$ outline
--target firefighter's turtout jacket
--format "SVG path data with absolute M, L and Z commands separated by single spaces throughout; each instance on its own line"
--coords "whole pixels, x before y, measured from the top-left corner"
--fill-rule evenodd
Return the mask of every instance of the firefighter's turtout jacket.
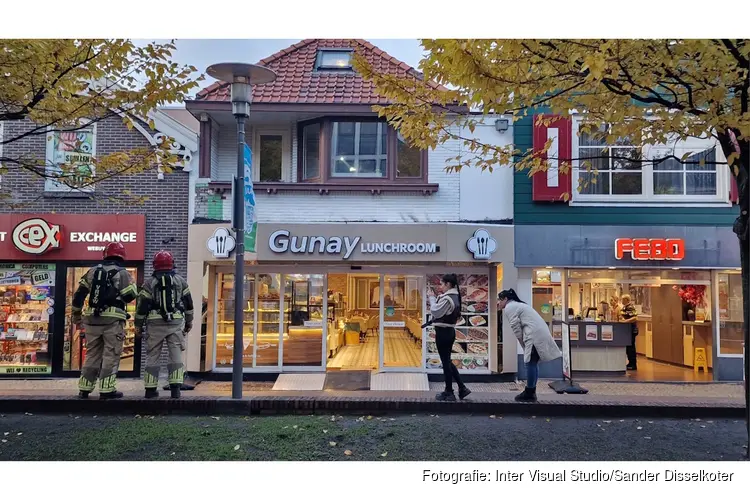
M 186 280 L 181 276 L 171 271 L 167 272 L 155 272 L 151 278 L 145 281 L 139 293 L 138 298 L 135 321 L 135 325 L 137 329 L 142 329 L 147 322 L 154 322 L 161 323 L 166 322 L 162 316 L 159 305 L 160 303 L 154 295 L 157 284 L 162 274 L 171 274 L 174 289 L 173 292 L 179 309 L 173 313 L 173 322 L 181 322 L 184 320 L 186 327 L 192 326 L 194 314 L 194 308 L 192 296 Z
M 116 271 L 112 278 L 112 285 L 117 289 L 118 293 L 116 300 L 96 316 L 92 307 L 82 308 L 90 292 L 96 270 L 96 266 L 89 269 L 79 282 L 78 288 L 74 295 L 72 303 L 72 314 L 74 321 L 80 319 L 82 315 L 85 323 L 92 322 L 102 324 L 118 321 L 127 321 L 126 305 L 137 298 L 137 289 L 129 273 L 116 262 L 106 259 L 102 264 L 105 272 Z

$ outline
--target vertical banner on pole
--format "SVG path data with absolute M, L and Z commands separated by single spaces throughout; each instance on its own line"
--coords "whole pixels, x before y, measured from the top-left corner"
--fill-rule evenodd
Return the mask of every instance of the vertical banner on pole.
M 256 253 L 256 248 L 257 220 L 255 210 L 255 198 L 253 186 L 252 165 L 252 150 L 246 143 L 244 149 L 244 208 L 245 212 L 244 229 L 244 236 L 245 252 Z
M 567 380 L 572 381 L 571 357 L 570 346 L 570 331 L 568 322 L 562 322 L 562 365 L 563 377 L 569 379 Z

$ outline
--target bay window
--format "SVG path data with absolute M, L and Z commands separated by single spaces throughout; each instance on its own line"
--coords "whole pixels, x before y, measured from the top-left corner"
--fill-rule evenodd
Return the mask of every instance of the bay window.
M 382 122 L 333 122 L 331 140 L 332 146 L 331 177 L 386 177 L 387 171 L 386 124 Z
M 609 130 L 607 126 L 602 126 L 590 132 L 580 130 L 581 121 L 574 121 L 573 148 L 573 186 L 578 187 L 573 193 L 573 200 L 581 202 L 691 202 L 727 202 L 728 189 L 723 189 L 728 181 L 726 174 L 717 163 L 719 150 L 715 140 L 709 137 L 684 140 L 672 140 L 665 144 L 643 146 L 634 144 L 627 138 L 618 138 L 609 144 L 606 139 Z
M 400 190 L 422 189 L 433 191 L 437 188 L 427 184 L 427 152 L 413 146 L 400 134 L 384 121 L 370 117 L 364 118 L 341 118 L 321 119 L 299 124 L 298 178 L 301 182 L 337 186 L 348 185 L 379 189 L 378 185 L 389 186 L 401 184 L 406 185 Z

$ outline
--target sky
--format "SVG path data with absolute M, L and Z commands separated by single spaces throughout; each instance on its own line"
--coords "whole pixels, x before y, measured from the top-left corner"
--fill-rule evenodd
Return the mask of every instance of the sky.
M 212 64 L 222 62 L 235 62 L 256 63 L 260 60 L 301 40 L 297 39 L 179 39 L 175 42 L 177 49 L 173 56 L 176 63 L 194 65 L 199 71 L 205 74 L 205 69 Z M 421 58 L 422 50 L 417 39 L 369 39 L 368 41 L 398 59 L 416 68 Z M 206 80 L 201 83 L 201 89 L 211 84 L 214 80 L 206 75 Z M 167 40 L 155 40 L 160 43 Z

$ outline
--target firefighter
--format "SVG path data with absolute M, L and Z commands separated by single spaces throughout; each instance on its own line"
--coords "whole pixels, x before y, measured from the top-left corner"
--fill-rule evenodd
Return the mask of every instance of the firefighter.
M 168 352 L 168 381 L 173 399 L 179 398 L 184 378 L 184 369 L 182 354 L 186 347 L 186 334 L 192 327 L 194 312 L 193 300 L 186 280 L 174 271 L 174 259 L 170 252 L 162 250 L 156 253 L 153 259 L 153 276 L 145 281 L 138 297 L 136 312 L 136 335 L 142 335 L 145 326 L 146 331 L 144 337 L 146 341 L 147 358 L 144 378 L 145 398 L 158 398 L 158 384 L 160 368 L 159 360 L 163 344 L 166 343 Z
M 117 376 L 125 337 L 125 323 L 129 316 L 126 311 L 126 305 L 137 298 L 137 289 L 129 273 L 122 266 L 126 258 L 126 249 L 121 242 L 111 242 L 104 248 L 102 263 L 89 269 L 81 279 L 72 301 L 72 321 L 79 328 L 83 327 L 87 345 L 87 354 L 78 384 L 80 398 L 85 399 L 96 387 L 97 378 L 100 380 L 100 399 L 118 399 L 124 395 L 116 389 Z

